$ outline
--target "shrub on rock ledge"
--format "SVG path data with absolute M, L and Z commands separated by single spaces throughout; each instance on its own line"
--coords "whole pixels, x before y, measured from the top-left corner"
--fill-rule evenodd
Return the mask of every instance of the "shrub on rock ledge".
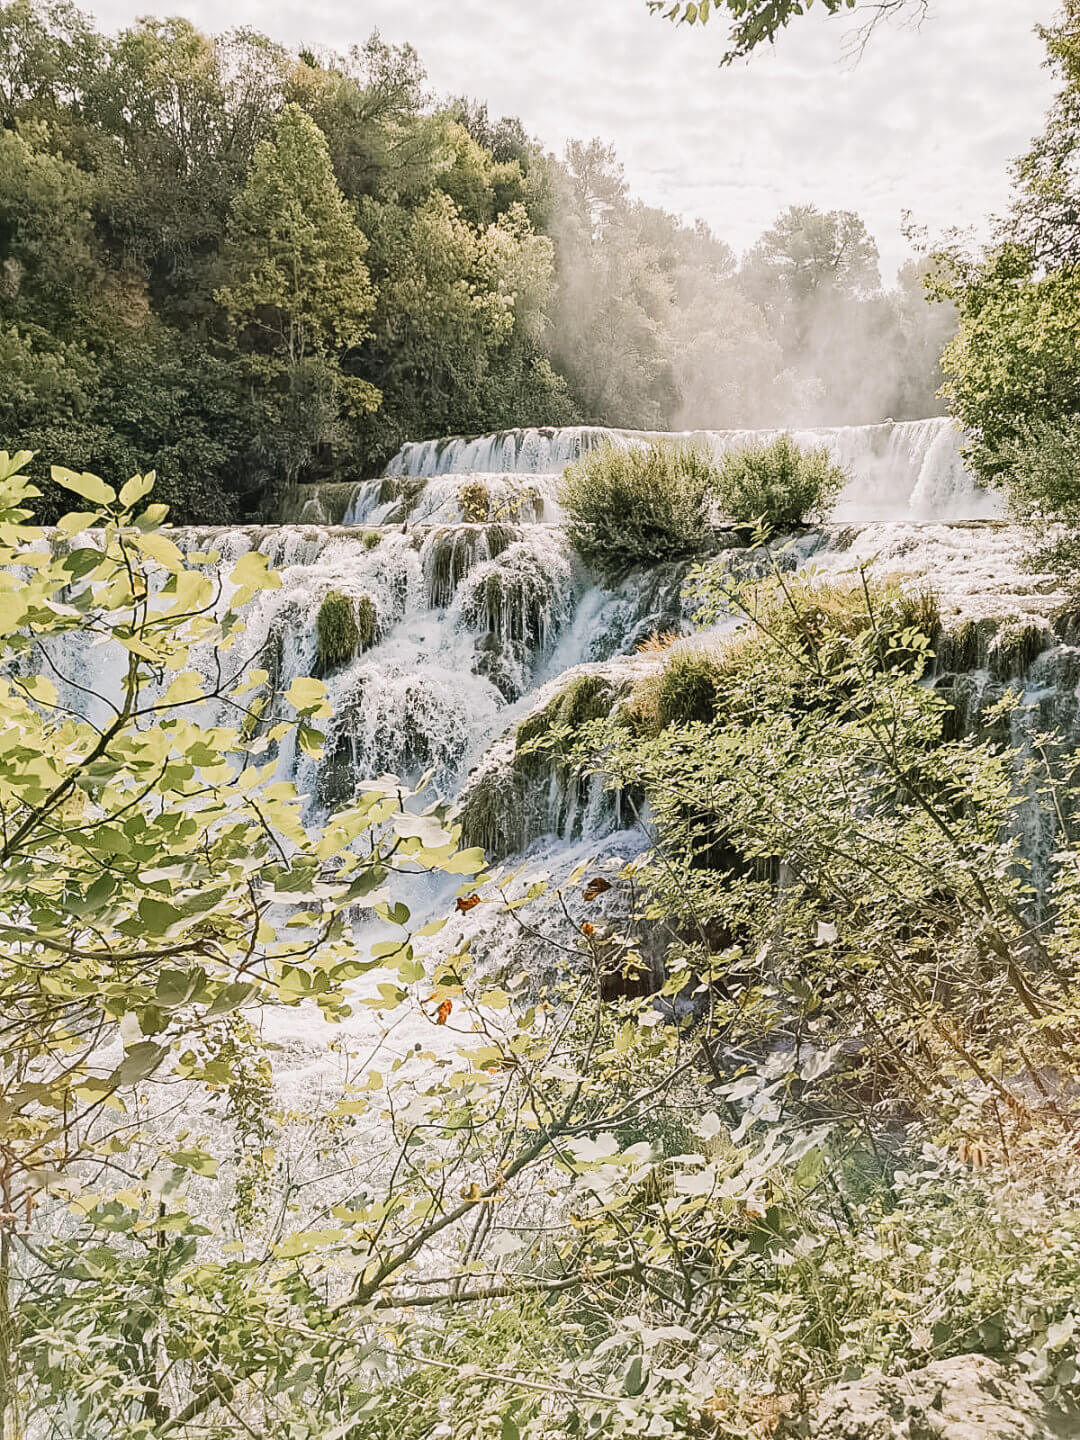
M 728 519 L 737 523 L 753 523 L 762 519 L 774 530 L 787 531 L 822 518 L 849 478 L 843 468 L 833 462 L 825 448 L 803 449 L 786 433 L 770 442 L 750 444 L 726 456 L 720 464 L 716 492 L 721 512 Z
M 710 457 L 694 447 L 657 443 L 644 448 L 622 449 L 607 445 L 591 451 L 565 470 L 558 497 L 568 516 L 568 532 L 572 543 L 586 561 L 609 571 L 642 564 L 691 558 L 706 551 L 711 543 L 711 503 L 719 472 Z

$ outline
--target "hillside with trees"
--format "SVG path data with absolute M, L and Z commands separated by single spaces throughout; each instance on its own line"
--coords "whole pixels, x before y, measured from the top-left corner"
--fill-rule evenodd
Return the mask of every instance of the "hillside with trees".
M 0 442 L 95 472 L 126 474 L 153 467 L 178 519 L 209 522 L 270 514 L 283 489 L 299 481 L 354 479 L 375 472 L 406 438 L 576 422 L 647 428 L 871 422 L 936 414 L 937 354 L 952 325 L 949 307 L 927 305 L 914 267 L 884 290 L 874 241 L 856 215 L 792 206 L 742 260 L 701 222 L 693 225 L 634 200 L 614 152 L 602 142 L 574 143 L 556 160 L 513 119 L 493 120 L 481 104 L 432 96 L 416 52 L 371 38 L 343 54 L 293 53 L 251 30 L 209 37 L 182 19 L 149 19 L 109 37 L 69 4 L 15 0 L 0 12 Z

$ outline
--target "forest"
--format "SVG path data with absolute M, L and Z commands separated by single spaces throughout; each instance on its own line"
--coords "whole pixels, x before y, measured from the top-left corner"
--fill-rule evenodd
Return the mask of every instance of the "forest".
M 346 54 L 293 53 L 248 30 L 210 38 L 182 20 L 154 18 L 106 36 L 68 5 L 12 0 L 0 9 L 0 305 L 4 306 L 0 470 L 0 1440 L 1061 1440 L 1080 1433 L 1080 359 L 1080 0 L 1040 31 L 1057 94 L 983 240 L 937 239 L 886 289 L 874 241 L 856 215 L 793 205 L 740 257 L 707 229 L 637 203 L 604 142 L 571 144 L 562 159 L 475 101 L 432 97 L 415 53 L 372 38 Z M 800 0 L 659 0 L 654 29 L 726 27 L 717 62 L 746 58 L 807 12 Z M 924 11 L 922 0 L 887 0 L 866 18 Z
M 70 4 L 13 0 L 0 11 L 0 335 L 0 441 L 97 474 L 152 469 L 176 519 L 207 523 L 271 515 L 283 491 L 297 483 L 374 475 L 406 439 L 578 422 L 645 429 L 855 423 L 937 414 L 938 352 L 952 325 L 951 306 L 928 304 L 916 261 L 884 288 L 874 241 L 855 214 L 792 205 L 742 258 L 710 231 L 633 200 L 614 151 L 600 140 L 572 143 L 558 160 L 511 118 L 492 119 L 482 104 L 431 95 L 418 54 L 372 36 L 343 54 L 292 53 L 255 31 L 206 36 L 184 20 L 149 19 L 106 37 Z

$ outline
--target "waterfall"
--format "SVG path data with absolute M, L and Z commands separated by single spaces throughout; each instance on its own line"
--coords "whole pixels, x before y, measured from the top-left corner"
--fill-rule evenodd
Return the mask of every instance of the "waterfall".
M 224 571 L 247 549 L 259 549 L 282 577 L 281 588 L 260 593 L 252 603 L 234 660 L 269 670 L 267 692 L 287 690 L 293 677 L 319 670 L 316 617 L 331 591 L 371 618 L 371 631 L 358 654 L 323 674 L 333 711 L 321 760 L 298 754 L 287 739 L 275 756 L 282 778 L 294 780 L 312 810 L 323 811 L 351 797 L 359 780 L 388 772 L 411 782 L 428 773 L 438 793 L 451 800 L 472 794 L 478 784 L 508 795 L 516 727 L 581 675 L 596 671 L 617 691 L 619 677 L 656 662 L 637 652 L 652 635 L 691 629 L 693 603 L 684 595 L 685 565 L 667 563 L 605 585 L 584 569 L 566 541 L 556 496 L 561 467 L 602 442 L 634 447 L 660 437 L 644 432 L 568 426 L 406 444 L 379 478 L 306 487 L 286 500 L 284 524 L 176 532 L 188 553 L 216 551 Z M 941 597 L 943 614 L 985 622 L 1029 614 L 1045 617 L 1052 602 L 1045 579 L 1024 572 L 1015 531 L 991 521 L 998 497 L 978 488 L 963 466 L 960 433 L 950 420 L 932 420 L 794 432 L 798 443 L 823 445 L 853 476 L 826 529 L 802 537 L 788 561 L 836 571 L 866 563 L 883 572 L 927 576 Z M 566 777 L 554 772 L 514 838 L 528 845 L 552 828 L 569 841 L 591 832 L 597 840 L 621 818 L 595 795 L 565 791 Z M 53 659 L 71 683 L 68 704 L 81 704 L 78 686 L 99 677 L 97 656 L 74 634 Z M 695 431 L 673 438 L 702 445 L 718 456 L 775 432 Z M 209 678 L 216 657 L 194 653 L 192 663 Z M 268 731 L 282 713 L 270 705 L 262 722 Z
M 999 513 L 998 496 L 977 486 L 964 466 L 961 453 L 962 433 L 948 417 L 917 421 L 887 422 L 875 425 L 794 430 L 793 437 L 800 445 L 823 446 L 853 477 L 834 509 L 836 518 L 845 520 L 906 519 L 958 521 L 993 517 Z M 389 475 L 418 479 L 459 475 L 552 476 L 592 448 L 605 443 L 625 447 L 659 441 L 700 445 L 719 457 L 750 442 L 775 437 L 780 431 L 702 430 L 672 433 L 645 432 L 580 426 L 555 429 L 516 429 L 473 438 L 455 438 L 406 443 L 389 464 Z
M 382 478 L 307 487 L 287 500 L 282 524 L 177 531 L 173 537 L 189 555 L 217 552 L 213 568 L 224 577 L 244 552 L 259 549 L 281 576 L 281 587 L 256 595 L 228 663 L 266 669 L 264 734 L 292 711 L 272 698 L 318 667 L 316 618 L 332 591 L 374 619 L 360 653 L 323 674 L 332 708 L 321 759 L 299 753 L 292 738 L 269 750 L 281 778 L 294 781 L 313 815 L 347 801 L 366 778 L 393 773 L 408 783 L 430 774 L 431 792 L 458 805 L 469 839 L 480 839 L 524 878 L 542 869 L 556 885 L 587 860 L 617 870 L 649 843 L 635 822 L 635 796 L 610 796 L 597 777 L 581 783 L 555 763 L 531 763 L 517 739 L 551 707 L 613 706 L 663 658 L 640 648 L 651 636 L 692 629 L 694 601 L 683 592 L 687 566 L 670 562 L 605 583 L 584 568 L 565 538 L 556 496 L 561 467 L 597 444 L 641 445 L 648 433 L 575 427 L 405 445 Z M 1062 600 L 1049 579 L 1023 568 L 1024 536 L 993 517 L 997 498 L 977 487 L 962 465 L 960 433 L 947 419 L 797 432 L 798 442 L 825 445 L 853 476 L 829 524 L 789 546 L 785 563 L 837 574 L 861 566 L 935 588 L 947 628 L 975 627 L 972 644 L 957 647 L 944 676 L 960 722 L 976 733 L 1008 684 L 1024 692 L 1011 737 L 1020 745 L 1053 723 L 1080 740 L 1080 653 L 1068 628 L 1052 634 L 1047 624 Z M 455 917 L 432 949 L 471 943 L 474 954 L 537 964 L 526 932 L 508 934 L 494 906 Z M 51 646 L 63 703 L 86 710 L 86 687 L 118 693 L 122 674 L 102 672 L 101 652 L 76 631 Z M 291 1053 L 277 1080 L 327 1073 L 326 1030 L 315 1016 L 290 1012 L 272 1019 L 272 1033 Z M 1027 854 L 1047 865 L 1053 835 L 1037 795 L 1018 813 Z M 452 887 L 418 880 L 407 898 L 419 925 L 453 908 Z M 685 437 L 722 454 L 757 436 L 753 432 L 701 431 Z M 1037 642 L 1015 646 L 1016 663 L 1006 663 L 1003 622 L 1039 628 Z M 195 650 L 190 663 L 209 680 L 218 657 Z M 744 552 L 718 558 L 746 566 Z M 402 1046 L 424 1037 L 402 1031 Z M 211 723 L 236 723 L 224 710 Z

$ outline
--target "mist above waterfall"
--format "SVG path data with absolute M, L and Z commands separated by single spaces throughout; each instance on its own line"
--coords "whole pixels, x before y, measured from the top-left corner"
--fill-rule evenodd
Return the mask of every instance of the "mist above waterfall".
M 883 286 L 876 243 L 857 214 L 802 205 L 788 207 L 741 259 L 701 221 L 692 225 L 632 199 L 615 151 L 598 141 L 570 144 L 562 161 L 553 165 L 556 294 L 551 313 L 552 358 L 567 376 L 589 419 L 606 425 L 653 428 L 822 426 L 923 418 L 940 413 L 938 355 L 956 325 L 951 307 L 927 301 L 919 262 L 906 263 L 891 286 Z

